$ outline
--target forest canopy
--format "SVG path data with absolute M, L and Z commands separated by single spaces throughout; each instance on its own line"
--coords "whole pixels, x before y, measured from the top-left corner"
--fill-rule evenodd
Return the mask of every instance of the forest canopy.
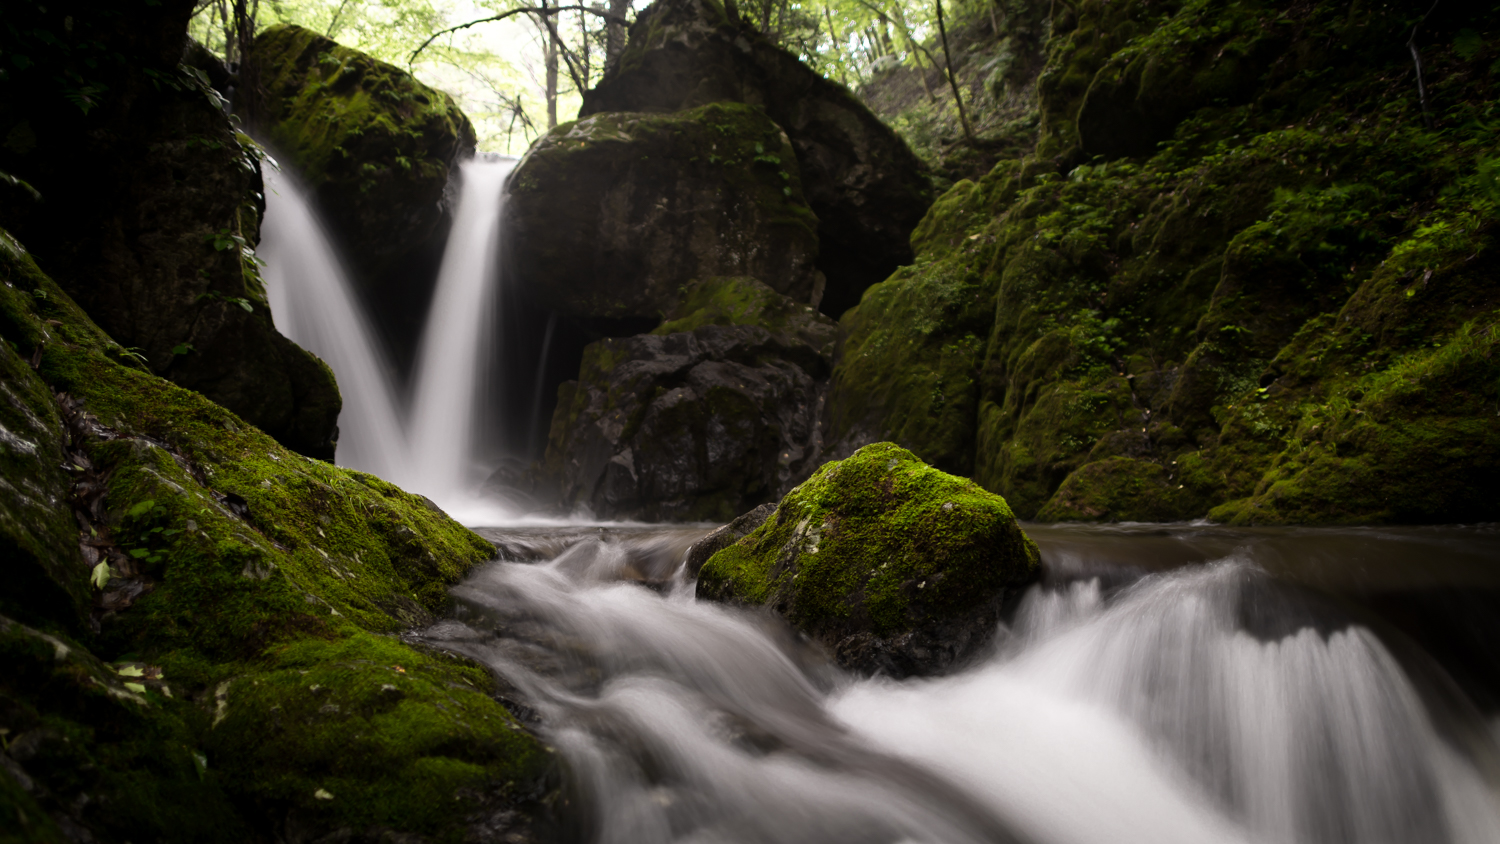
M 239 31 L 253 32 L 278 23 L 295 23 L 398 66 L 409 67 L 421 81 L 452 94 L 475 125 L 480 150 L 519 154 L 547 128 L 574 116 L 584 91 L 598 82 L 610 58 L 623 48 L 625 27 L 650 0 L 612 0 L 577 4 L 564 0 L 200 0 L 190 30 L 196 39 L 229 62 L 236 62 Z M 944 59 L 937 37 L 938 5 L 931 0 L 826 0 L 814 3 L 791 0 L 730 0 L 740 18 L 823 74 L 856 90 L 874 75 L 902 66 L 932 69 Z M 1023 0 L 943 0 L 948 27 L 983 19 L 997 32 L 1032 4 Z

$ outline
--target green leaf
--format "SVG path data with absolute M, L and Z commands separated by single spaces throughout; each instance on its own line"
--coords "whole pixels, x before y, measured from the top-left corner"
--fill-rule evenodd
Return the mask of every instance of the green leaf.
M 138 518 L 150 512 L 157 503 L 152 499 L 148 499 L 138 503 L 130 508 L 127 512 L 128 517 Z
M 173 347 L 172 351 L 174 355 L 185 355 L 196 350 L 190 343 L 182 343 Z
M 129 553 L 131 556 L 137 559 L 143 559 L 149 556 L 151 552 L 147 549 L 132 549 Z
M 90 578 L 92 585 L 96 588 L 103 589 L 113 574 L 107 562 L 101 562 L 93 568 Z
M 253 307 L 250 302 L 242 298 L 237 298 L 232 300 L 247 312 L 253 313 Z
M 143 668 L 137 665 L 126 665 L 116 669 L 116 673 L 120 676 L 127 677 L 141 677 L 145 676 L 145 672 Z

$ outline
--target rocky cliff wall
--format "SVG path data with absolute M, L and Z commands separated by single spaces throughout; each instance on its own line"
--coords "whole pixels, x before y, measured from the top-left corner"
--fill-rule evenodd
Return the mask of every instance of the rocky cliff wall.
M 1038 86 L 1039 135 L 1035 155 L 1000 163 L 982 179 L 959 182 L 935 204 L 913 237 L 916 261 L 873 289 L 845 317 L 825 436 L 836 456 L 863 442 L 892 438 L 936 465 L 971 474 L 1027 518 L 1148 520 L 1208 517 L 1240 523 L 1493 520 L 1500 471 L 1497 266 L 1497 22 L 1493 11 L 1454 5 L 1421 20 L 1431 4 L 1281 6 L 1204 0 L 1167 4 L 1087 1 L 1058 12 Z M 1407 45 L 1414 29 L 1426 76 L 1424 107 Z
M 22 3 L 7 8 L 3 50 L 12 57 L 0 81 L 0 170 L 29 183 L 41 195 L 38 201 L 14 186 L 1 187 L 0 222 L 27 244 L 33 255 L 110 335 L 142 358 L 152 371 L 215 400 L 299 452 L 327 459 L 333 457 L 340 400 L 331 373 L 321 362 L 280 335 L 273 326 L 253 254 L 263 204 L 258 147 L 232 127 L 223 102 L 203 74 L 183 63 L 191 3 L 176 0 L 137 6 L 78 1 L 46 4 Z

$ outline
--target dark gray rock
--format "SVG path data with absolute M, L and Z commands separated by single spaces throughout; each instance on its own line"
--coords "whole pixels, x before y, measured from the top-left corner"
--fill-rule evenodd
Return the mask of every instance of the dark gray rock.
M 673 112 L 713 102 L 739 102 L 759 107 L 786 132 L 796 155 L 807 200 L 819 221 L 820 253 L 817 266 L 828 278 L 821 310 L 836 317 L 857 302 L 864 289 L 913 259 L 908 238 L 934 199 L 925 168 L 900 137 L 874 115 L 845 87 L 829 80 L 748 27 L 731 23 L 716 0 L 659 0 L 639 15 L 617 69 L 585 95 L 580 117 L 607 112 Z
M 758 506 L 729 523 L 714 530 L 689 548 L 685 558 L 687 575 L 695 577 L 702 567 L 714 554 L 747 535 L 765 522 L 776 510 L 776 503 L 768 502 Z
M 80 9 L 54 4 L 6 8 L 8 31 L 72 31 L 69 49 L 27 50 L 33 64 L 8 71 L 0 86 L 0 170 L 29 182 L 43 197 L 39 202 L 0 197 L 0 225 L 25 244 L 35 259 L 112 338 L 142 356 L 154 373 L 201 393 L 300 453 L 332 460 L 340 400 L 332 374 L 322 362 L 275 331 L 250 248 L 256 244 L 264 198 L 256 148 L 234 130 L 217 93 L 203 82 L 202 72 L 182 63 L 193 4 L 172 0 L 130 14 L 113 7 Z M 69 101 L 70 85 L 103 85 L 86 108 Z M 12 53 L 16 46 L 0 37 L 0 48 Z M 68 81 L 80 68 L 88 71 L 82 81 Z
M 586 510 L 596 517 L 692 521 L 725 521 L 761 503 L 773 500 L 811 473 L 821 454 L 817 422 L 830 368 L 836 325 L 810 308 L 790 301 L 751 279 L 718 279 L 689 291 L 686 300 L 703 305 L 649 335 L 601 340 L 585 349 L 579 380 L 562 385 L 539 484 L 565 510 Z M 761 324 L 717 324 L 727 316 L 717 306 L 724 302 L 768 299 L 780 300 L 783 309 L 762 306 L 743 316 L 767 318 Z
M 795 156 L 783 132 L 758 108 L 725 102 L 674 114 L 615 113 L 598 115 L 559 127 L 535 145 L 511 176 L 505 216 L 507 275 L 534 304 L 570 317 L 600 320 L 659 319 L 677 305 L 683 287 L 695 279 L 731 275 L 751 276 L 800 302 L 810 302 L 815 290 L 818 221 L 803 199 Z

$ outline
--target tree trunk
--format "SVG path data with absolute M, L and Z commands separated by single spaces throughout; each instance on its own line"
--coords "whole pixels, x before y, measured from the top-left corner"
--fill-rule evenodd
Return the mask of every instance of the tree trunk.
M 623 24 L 611 21 L 607 24 L 606 35 L 606 48 L 605 75 L 615 71 L 626 45 L 626 28 Z M 630 0 L 610 0 L 609 14 L 617 18 L 624 18 L 629 8 Z M 729 7 L 733 9 L 733 0 L 730 0 Z M 735 19 L 735 15 L 731 12 L 731 20 Z
M 545 72 L 548 130 L 555 128 L 557 124 L 558 74 L 558 46 L 555 34 L 555 28 L 550 25 L 550 19 L 544 18 L 547 24 L 545 35 L 546 40 L 545 59 Z

